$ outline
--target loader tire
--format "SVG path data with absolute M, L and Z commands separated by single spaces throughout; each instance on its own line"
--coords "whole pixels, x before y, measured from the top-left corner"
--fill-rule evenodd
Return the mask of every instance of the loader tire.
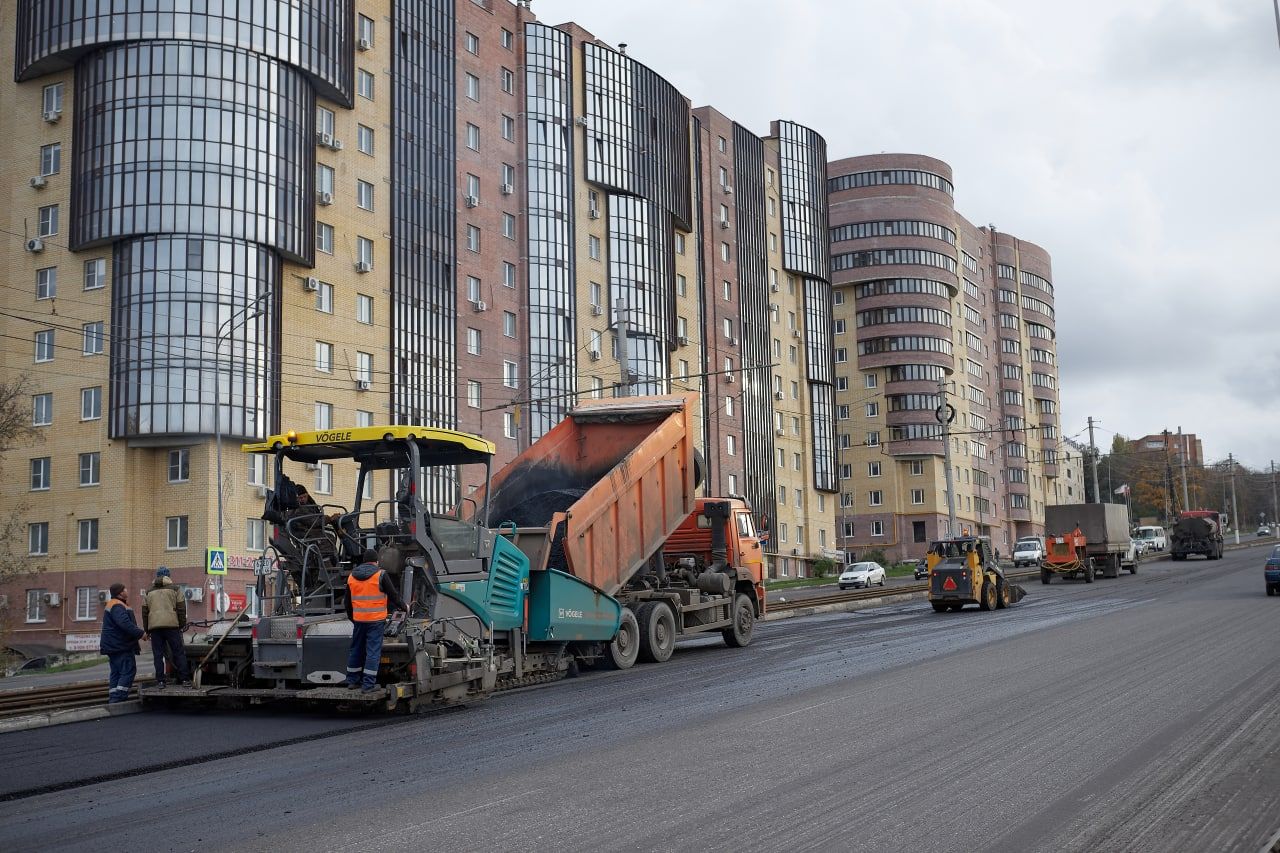
M 639 628 L 635 613 L 628 608 L 623 608 L 621 622 L 617 636 L 605 648 L 603 663 L 608 668 L 620 670 L 627 669 L 634 665 L 639 654 L 640 636 Z
M 1010 596 L 1007 582 L 1002 582 L 997 585 L 996 600 L 996 609 L 1007 609 L 1010 605 Z
M 753 637 L 755 618 L 755 607 L 750 597 L 744 594 L 738 594 L 735 598 L 731 615 L 733 622 L 732 627 L 721 632 L 726 645 L 733 648 L 742 648 L 748 646 Z
M 984 579 L 981 590 L 979 594 L 979 608 L 983 611 L 990 611 L 995 609 L 997 605 L 996 591 L 994 582 Z
M 931 603 L 933 610 L 937 613 L 945 612 L 949 609 L 947 603 L 940 601 L 932 601 Z
M 665 602 L 651 601 L 643 604 L 637 609 L 636 617 L 639 627 L 639 658 L 644 661 L 658 663 L 669 660 L 674 650 L 676 631 L 674 616 L 669 606 Z

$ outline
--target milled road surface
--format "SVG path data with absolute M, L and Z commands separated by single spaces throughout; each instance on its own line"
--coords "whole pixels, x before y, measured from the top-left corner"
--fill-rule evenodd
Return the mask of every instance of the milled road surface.
M 934 614 L 923 601 L 759 625 L 751 648 L 732 651 L 709 639 L 682 646 L 671 661 L 500 696 L 469 708 L 388 723 L 276 714 L 244 716 L 151 713 L 1 736 L 6 769 L 0 785 L 0 850 L 260 850 L 793 850 L 1258 850 L 1280 823 L 1280 599 L 1265 596 L 1259 548 L 1229 554 L 1223 561 L 1146 564 L 1137 575 L 1093 583 L 1028 584 L 1029 597 L 1010 611 Z

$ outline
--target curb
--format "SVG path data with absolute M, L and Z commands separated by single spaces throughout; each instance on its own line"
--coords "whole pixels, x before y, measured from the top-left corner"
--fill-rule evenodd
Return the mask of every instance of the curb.
M 136 713 L 142 711 L 141 701 L 136 699 L 114 704 L 58 711 L 43 712 L 0 720 L 0 734 L 71 723 L 87 721 Z
M 914 592 L 892 593 L 887 592 L 878 597 L 824 605 L 802 606 L 776 611 L 768 611 L 760 621 L 766 622 L 833 612 L 848 612 L 882 605 L 892 602 L 896 603 L 907 600 L 927 597 L 927 592 Z M 779 605 L 784 602 L 774 602 Z

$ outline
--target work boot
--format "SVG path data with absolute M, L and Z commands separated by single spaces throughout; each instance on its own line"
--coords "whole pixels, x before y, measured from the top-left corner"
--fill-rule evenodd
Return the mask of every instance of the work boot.
M 355 690 L 360 687 L 359 683 L 346 682 L 345 687 L 348 690 Z
M 365 686 L 361 688 L 361 693 L 371 693 L 379 689 L 375 686 Z
M 165 689 L 167 685 L 165 681 L 158 681 L 155 686 L 160 689 Z

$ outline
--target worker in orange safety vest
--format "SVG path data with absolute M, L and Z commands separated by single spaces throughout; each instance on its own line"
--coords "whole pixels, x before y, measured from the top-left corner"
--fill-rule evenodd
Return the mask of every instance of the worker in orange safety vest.
M 348 593 L 345 604 L 346 614 L 353 623 L 353 630 L 347 665 L 346 689 L 360 689 L 365 693 L 375 691 L 387 616 L 390 608 L 403 613 L 407 608 L 388 573 L 379 566 L 377 555 L 372 549 L 365 549 L 361 562 L 352 572 L 347 581 Z

